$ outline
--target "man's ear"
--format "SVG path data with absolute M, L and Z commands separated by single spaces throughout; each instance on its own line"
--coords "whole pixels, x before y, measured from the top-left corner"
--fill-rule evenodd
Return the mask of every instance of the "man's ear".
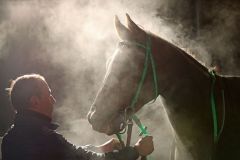
M 36 108 L 39 104 L 39 97 L 37 96 L 31 96 L 30 101 L 30 105 L 31 107 Z

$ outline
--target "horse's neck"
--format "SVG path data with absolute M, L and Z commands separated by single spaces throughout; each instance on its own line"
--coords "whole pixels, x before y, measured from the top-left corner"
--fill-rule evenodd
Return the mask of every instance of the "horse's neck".
M 205 155 L 199 155 L 202 154 L 198 151 L 202 151 L 210 154 L 211 150 L 210 144 L 212 136 L 211 135 L 212 128 L 211 127 L 211 114 L 205 114 L 210 112 L 210 100 L 209 102 L 211 83 L 211 79 L 207 69 L 204 67 L 182 50 L 163 40 L 156 40 L 153 44 L 153 52 L 155 59 L 157 63 L 157 68 L 159 87 L 160 94 L 163 98 L 162 97 L 162 102 L 168 115 L 170 121 L 177 135 L 180 137 L 183 144 L 187 146 L 189 150 L 192 148 L 191 153 L 195 158 L 199 156 L 203 159 L 206 159 Z M 195 126 L 199 126 L 199 128 L 193 127 Z M 196 147 L 195 144 L 199 144 Z
M 183 83 L 189 83 L 187 88 L 191 89 L 191 87 L 195 87 L 198 86 L 193 84 L 199 84 L 200 81 L 203 84 L 209 84 L 209 76 L 207 68 L 203 66 L 196 60 L 179 48 L 162 39 L 157 39 L 153 45 L 155 45 L 158 47 L 154 47 L 153 52 L 155 59 L 157 63 L 157 67 L 160 89 L 161 94 L 166 96 L 168 95 L 167 91 L 172 89 L 170 88 L 177 87 Z
M 187 103 L 180 98 L 185 99 L 189 97 L 181 97 L 185 95 L 192 94 L 195 89 L 196 94 L 190 97 L 197 96 L 201 96 L 203 100 L 205 97 L 209 95 L 205 92 L 209 90 L 211 84 L 211 80 L 209 77 L 208 69 L 203 66 L 196 60 L 182 50 L 162 39 L 156 38 L 158 37 L 153 37 L 152 42 L 152 52 L 156 66 L 158 80 L 158 84 L 159 94 L 164 98 L 166 98 L 169 102 L 176 103 Z M 147 77 L 141 93 L 139 103 L 137 108 L 139 109 L 145 104 L 154 98 L 153 85 L 153 78 L 152 73 L 151 66 L 149 63 L 149 68 Z

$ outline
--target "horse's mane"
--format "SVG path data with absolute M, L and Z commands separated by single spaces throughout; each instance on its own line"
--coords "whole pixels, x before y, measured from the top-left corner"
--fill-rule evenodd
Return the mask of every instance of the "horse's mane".
M 205 64 L 205 63 L 201 61 L 196 58 L 195 58 L 194 54 L 189 51 L 188 50 L 188 49 L 181 47 L 180 47 L 176 44 L 170 42 L 156 35 L 151 33 L 150 35 L 157 39 L 159 41 L 164 41 L 170 45 L 171 47 L 175 48 L 178 52 L 179 53 L 186 59 L 195 66 L 196 66 L 197 69 L 207 75 L 209 75 L 209 69 Z
M 182 53 L 184 57 L 190 61 L 190 62 L 194 64 L 194 66 L 197 66 L 197 68 L 205 73 L 207 73 L 208 75 L 209 69 L 204 62 L 203 62 L 196 58 L 194 54 L 186 49 L 178 47 L 179 46 L 176 46 L 176 47 L 182 51 L 179 53 Z

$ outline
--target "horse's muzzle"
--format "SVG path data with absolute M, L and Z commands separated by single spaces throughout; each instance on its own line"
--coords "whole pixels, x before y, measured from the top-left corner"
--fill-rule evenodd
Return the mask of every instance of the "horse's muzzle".
M 126 125 L 125 119 L 124 115 L 119 114 L 108 119 L 105 119 L 108 117 L 103 117 L 99 118 L 94 111 L 92 112 L 93 111 L 89 112 L 87 117 L 89 122 L 92 126 L 92 128 L 96 131 L 110 135 L 118 133 L 124 129 Z

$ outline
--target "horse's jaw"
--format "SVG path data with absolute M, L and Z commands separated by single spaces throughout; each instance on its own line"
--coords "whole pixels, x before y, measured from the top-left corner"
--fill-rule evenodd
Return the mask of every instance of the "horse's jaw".
M 94 130 L 98 132 L 103 133 L 109 136 L 113 135 L 114 134 L 113 129 L 112 131 L 109 125 L 104 125 L 104 126 L 100 128 L 95 126 L 96 125 L 91 125 L 93 130 Z
M 111 127 L 114 126 L 110 123 L 113 121 L 105 122 L 104 122 L 96 118 L 94 117 L 96 117 L 95 112 L 89 112 L 87 116 L 88 118 L 88 120 L 92 127 L 92 129 L 98 132 L 106 134 L 110 136 L 114 134 L 118 133 L 123 129 L 120 129 L 121 123 L 120 121 L 119 124 L 114 124 L 120 127 Z
M 98 127 L 95 125 L 91 124 L 93 130 L 97 131 L 97 132 L 106 134 L 106 135 L 110 136 L 117 133 L 117 132 L 113 130 L 110 126 L 111 125 L 105 125 L 102 127 Z

